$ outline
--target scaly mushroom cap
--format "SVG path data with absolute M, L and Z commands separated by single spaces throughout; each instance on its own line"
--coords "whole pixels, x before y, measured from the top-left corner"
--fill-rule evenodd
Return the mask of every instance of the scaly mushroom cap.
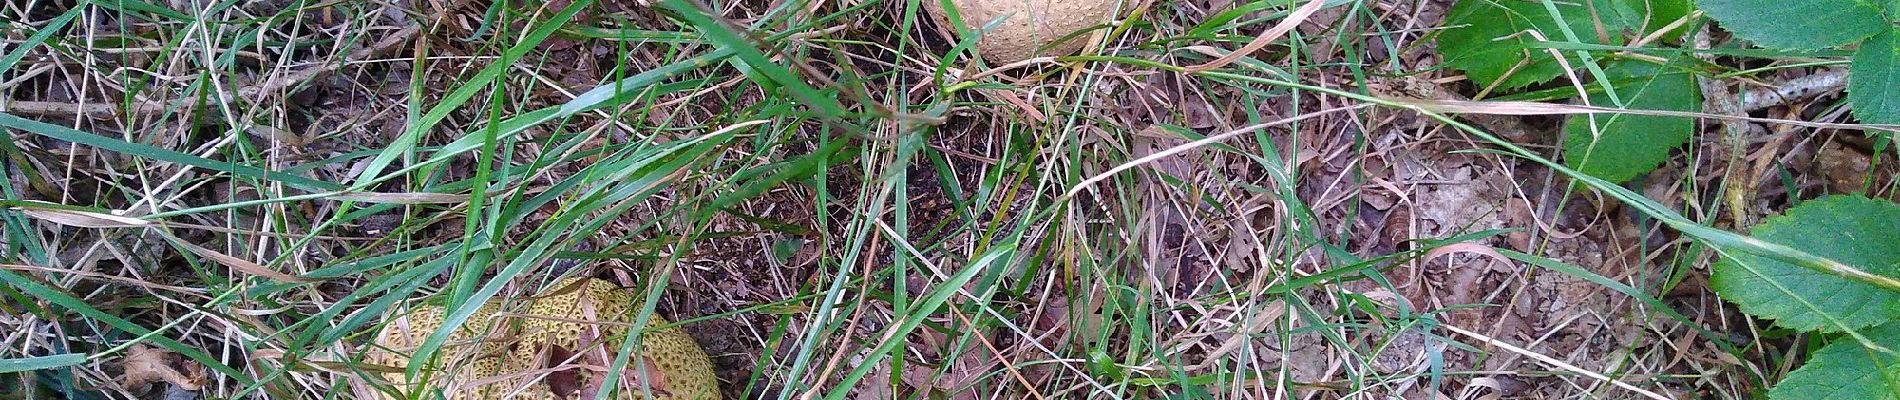
M 721 398 L 710 358 L 689 336 L 676 328 L 649 330 L 642 335 L 642 348 L 620 372 L 620 381 L 616 386 L 603 381 L 622 340 L 631 328 L 641 304 L 633 299 L 633 293 L 610 282 L 588 278 L 569 278 L 551 285 L 549 295 L 537 299 L 523 316 L 522 343 L 534 345 L 516 347 L 515 358 L 527 360 L 543 360 L 552 372 L 542 384 L 546 391 L 559 397 L 592 399 L 596 390 L 615 386 L 618 399 L 646 399 L 645 393 L 650 390 L 657 400 L 696 400 Z M 645 328 L 651 329 L 670 322 L 656 315 L 649 318 Z
M 592 399 L 601 388 L 616 387 L 616 399 L 646 399 L 647 390 L 655 395 L 654 400 L 716 400 L 721 398 L 710 358 L 690 337 L 676 328 L 649 330 L 643 334 L 641 352 L 632 356 L 617 385 L 604 384 L 606 372 L 633 322 L 639 304 L 630 292 L 606 281 L 588 278 L 568 278 L 554 284 L 547 296 L 531 300 L 525 312 L 517 315 L 501 314 L 505 300 L 494 300 L 478 309 L 468 322 L 451 334 L 440 353 L 438 371 L 424 388 L 401 371 L 381 373 L 406 395 L 418 390 L 438 390 L 454 399 Z M 395 368 L 407 368 L 410 353 L 442 325 L 445 310 L 440 306 L 422 305 L 393 320 L 378 335 L 368 355 L 368 362 Z M 649 329 L 669 323 L 655 315 L 645 325 Z
M 511 373 L 520 368 L 504 362 L 506 344 L 488 339 L 497 333 L 509 331 L 503 320 L 495 318 L 500 308 L 498 302 L 492 302 L 477 309 L 467 322 L 453 332 L 438 352 L 437 362 L 427 368 L 428 381 L 450 393 L 483 393 L 498 392 L 503 388 L 484 382 L 484 378 Z M 446 311 L 441 305 L 418 305 L 406 314 L 395 318 L 379 333 L 369 351 L 367 362 L 387 367 L 406 369 L 409 365 L 411 353 L 442 325 Z M 422 382 L 414 382 L 402 369 L 379 374 L 406 395 L 414 395 Z M 384 399 L 397 399 L 391 393 L 384 393 Z
M 988 23 L 999 18 L 1008 17 L 993 30 L 984 33 L 977 46 L 983 57 L 993 63 L 1004 64 L 1039 56 L 1057 56 L 1071 54 L 1085 47 L 1089 34 L 1076 35 L 1038 54 L 1037 50 L 1045 45 L 1105 21 L 1116 6 L 1119 0 L 949 0 L 959 12 L 963 26 L 972 31 L 980 31 Z M 948 15 L 939 0 L 922 1 L 936 19 L 949 27 Z

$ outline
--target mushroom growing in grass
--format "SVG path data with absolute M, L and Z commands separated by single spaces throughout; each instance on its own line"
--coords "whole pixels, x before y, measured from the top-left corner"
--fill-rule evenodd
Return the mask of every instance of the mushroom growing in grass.
M 920 0 L 936 19 L 950 30 L 949 13 L 942 4 L 946 2 L 954 6 L 963 27 L 971 32 L 983 32 L 976 46 L 983 57 L 992 63 L 1005 64 L 1040 56 L 1057 56 L 1075 53 L 1086 45 L 1090 35 L 1078 32 L 1105 22 L 1118 6 L 1119 0 Z M 992 30 L 984 31 L 984 26 L 999 19 L 1005 19 Z
M 639 344 L 614 383 L 605 380 L 641 306 L 633 292 L 607 281 L 589 278 L 567 278 L 553 284 L 545 295 L 530 299 L 522 313 L 501 313 L 502 299 L 482 306 L 466 325 L 452 333 L 439 358 L 447 361 L 431 366 L 442 371 L 424 385 L 402 372 L 382 373 L 398 389 L 413 396 L 415 390 L 441 391 L 453 398 L 486 399 L 592 399 L 602 390 L 615 389 L 614 398 L 659 400 L 721 399 L 710 358 L 689 336 L 676 328 L 657 329 L 670 323 L 656 315 L 649 318 Z M 378 336 L 369 361 L 390 367 L 406 368 L 408 353 L 442 325 L 443 308 L 439 306 L 419 306 L 407 314 L 392 320 Z
M 424 369 L 420 376 L 410 377 L 404 372 L 411 362 L 409 355 L 442 325 L 446 312 L 443 306 L 431 304 L 415 306 L 406 314 L 392 318 L 375 338 L 375 343 L 368 349 L 367 362 L 389 368 L 379 374 L 404 394 L 413 394 L 420 390 L 440 389 L 447 393 L 474 393 L 476 398 L 489 398 L 496 386 L 482 382 L 485 378 L 509 375 L 514 366 L 503 361 L 507 357 L 505 344 L 488 338 L 504 334 L 506 322 L 495 318 L 500 303 L 490 303 L 479 308 L 464 325 L 455 330 L 438 352 L 439 361 Z M 385 393 L 383 399 L 408 399 Z M 429 387 L 420 387 L 418 380 L 430 383 Z

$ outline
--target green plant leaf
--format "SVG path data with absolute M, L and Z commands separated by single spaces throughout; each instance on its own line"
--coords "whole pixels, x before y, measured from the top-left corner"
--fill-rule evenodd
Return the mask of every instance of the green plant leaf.
M 1572 168 L 1608 181 L 1622 183 L 1652 170 L 1668 159 L 1670 150 L 1679 147 L 1689 139 L 1695 128 L 1694 121 L 1687 118 L 1625 114 L 1598 114 L 1571 116 L 1565 126 L 1565 162 Z M 1616 61 L 1607 64 L 1605 70 L 1612 80 L 1611 85 L 1626 102 L 1621 107 L 1632 109 L 1678 111 L 1700 111 L 1702 100 L 1699 88 L 1689 73 L 1639 61 Z M 1593 94 L 1589 96 L 1591 104 L 1599 106 L 1616 106 L 1606 94 Z
M 1642 34 L 1659 30 L 1683 17 L 1693 10 L 1694 6 L 1692 0 L 1625 0 L 1630 8 L 1640 14 L 1646 15 L 1645 24 Z M 1685 24 L 1667 33 L 1664 38 L 1677 38 L 1693 24 Z
M 1713 267 L 1711 286 L 1722 297 L 1738 305 L 1744 313 L 1774 320 L 1777 325 L 1798 330 L 1838 331 L 1868 327 L 1900 318 L 1900 293 L 1755 255 L 1732 253 Z M 1754 239 L 1788 246 L 1854 266 L 1867 273 L 1889 277 L 1900 276 L 1900 236 L 1893 233 L 1900 225 L 1900 204 L 1851 195 L 1837 195 L 1807 201 L 1754 227 L 1751 232 Z
M 1878 124 L 1900 124 L 1900 40 L 1895 40 L 1900 34 L 1890 29 L 1862 43 L 1852 58 L 1847 95 L 1855 116 L 1863 123 Z
M 1791 373 L 1767 393 L 1769 400 L 1900 400 L 1900 357 L 1872 350 L 1855 341 L 1842 338 L 1820 349 L 1800 368 Z M 1900 347 L 1900 320 L 1860 331 L 1863 335 L 1875 342 L 1890 347 Z
M 1890 29 L 1890 23 L 1883 15 L 1884 3 L 1864 0 L 1699 0 L 1701 8 L 1724 28 L 1739 37 L 1768 48 L 1803 50 L 1817 50 L 1841 46 L 1853 43 Z
M 1499 90 L 1507 90 L 1547 81 L 1563 74 L 1563 67 L 1548 50 L 1529 47 L 1540 40 L 1524 31 L 1535 31 L 1547 41 L 1566 41 L 1562 29 L 1541 0 L 1460 0 L 1451 10 L 1443 25 L 1448 28 L 1437 37 L 1437 43 L 1448 67 L 1464 71 L 1474 81 L 1487 86 L 1495 84 Z M 1629 8 L 1626 0 L 1589 2 L 1596 5 L 1595 10 L 1585 7 L 1582 2 L 1559 2 L 1552 5 L 1572 31 L 1590 44 L 1604 44 L 1597 35 L 1599 19 L 1614 41 L 1621 31 L 1634 26 L 1633 22 L 1641 21 L 1640 14 Z

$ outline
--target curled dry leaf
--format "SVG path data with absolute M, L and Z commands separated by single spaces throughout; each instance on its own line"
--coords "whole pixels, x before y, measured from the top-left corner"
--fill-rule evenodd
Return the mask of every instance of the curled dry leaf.
M 188 391 L 195 391 L 203 388 L 208 378 L 203 366 L 189 360 L 184 360 L 169 351 L 154 348 L 141 344 L 135 344 L 127 349 L 126 356 L 122 361 L 123 372 L 121 376 L 121 386 L 128 388 L 137 387 L 156 382 L 166 382 Z

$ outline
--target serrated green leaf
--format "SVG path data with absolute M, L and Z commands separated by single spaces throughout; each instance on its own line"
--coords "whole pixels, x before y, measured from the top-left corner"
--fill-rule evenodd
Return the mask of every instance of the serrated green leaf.
M 1528 47 L 1540 40 L 1524 32 L 1533 30 L 1548 41 L 1566 41 L 1562 29 L 1541 0 L 1461 0 L 1454 5 L 1444 23 L 1447 28 L 1438 35 L 1437 43 L 1448 67 L 1463 71 L 1472 79 L 1482 85 L 1496 85 L 1499 90 L 1507 90 L 1547 81 L 1563 74 L 1563 68 L 1548 50 Z M 1564 1 L 1553 5 L 1570 29 L 1590 44 L 1604 44 L 1597 35 L 1599 18 L 1605 31 L 1615 40 L 1623 30 L 1633 27 L 1642 15 L 1629 8 L 1625 1 L 1598 1 L 1594 11 L 1579 2 Z
M 1890 29 L 1890 23 L 1883 15 L 1883 2 L 1862 0 L 1698 0 L 1702 9 L 1725 29 L 1739 37 L 1769 48 L 1800 50 L 1819 50 L 1853 43 Z
M 1565 163 L 1577 170 L 1608 181 L 1622 183 L 1650 171 L 1668 159 L 1670 150 L 1679 147 L 1689 139 L 1695 129 L 1694 122 L 1688 118 L 1619 114 L 1599 114 L 1592 118 L 1586 114 L 1570 117 L 1565 126 Z M 1664 68 L 1641 61 L 1616 61 L 1606 65 L 1605 71 L 1611 77 L 1616 93 L 1626 101 L 1621 107 L 1632 109 L 1681 111 L 1700 111 L 1702 102 L 1699 88 L 1690 73 Z M 1606 94 L 1589 95 L 1591 104 L 1599 106 L 1616 106 Z M 1593 119 L 1596 130 L 1591 130 Z
M 1744 313 L 1775 320 L 1776 325 L 1798 330 L 1831 332 L 1868 327 L 1900 318 L 1900 293 L 1755 255 L 1732 254 L 1712 267 L 1711 287 L 1722 297 L 1738 305 Z M 1900 219 L 1900 204 L 1851 195 L 1837 195 L 1804 202 L 1780 216 L 1771 218 L 1750 230 L 1754 239 L 1793 247 L 1856 267 L 1869 274 L 1891 277 L 1900 276 Z
M 1900 357 L 1868 349 L 1857 341 L 1842 339 L 1829 344 L 1813 354 L 1803 366 L 1791 373 L 1769 392 L 1769 400 L 1900 400 Z M 1900 347 L 1900 322 L 1889 322 L 1881 326 L 1860 331 L 1866 337 L 1879 344 L 1889 347 Z
M 1863 123 L 1878 124 L 1900 124 L 1900 40 L 1895 40 L 1900 34 L 1891 29 L 1863 42 L 1852 58 L 1847 95 L 1855 116 Z

